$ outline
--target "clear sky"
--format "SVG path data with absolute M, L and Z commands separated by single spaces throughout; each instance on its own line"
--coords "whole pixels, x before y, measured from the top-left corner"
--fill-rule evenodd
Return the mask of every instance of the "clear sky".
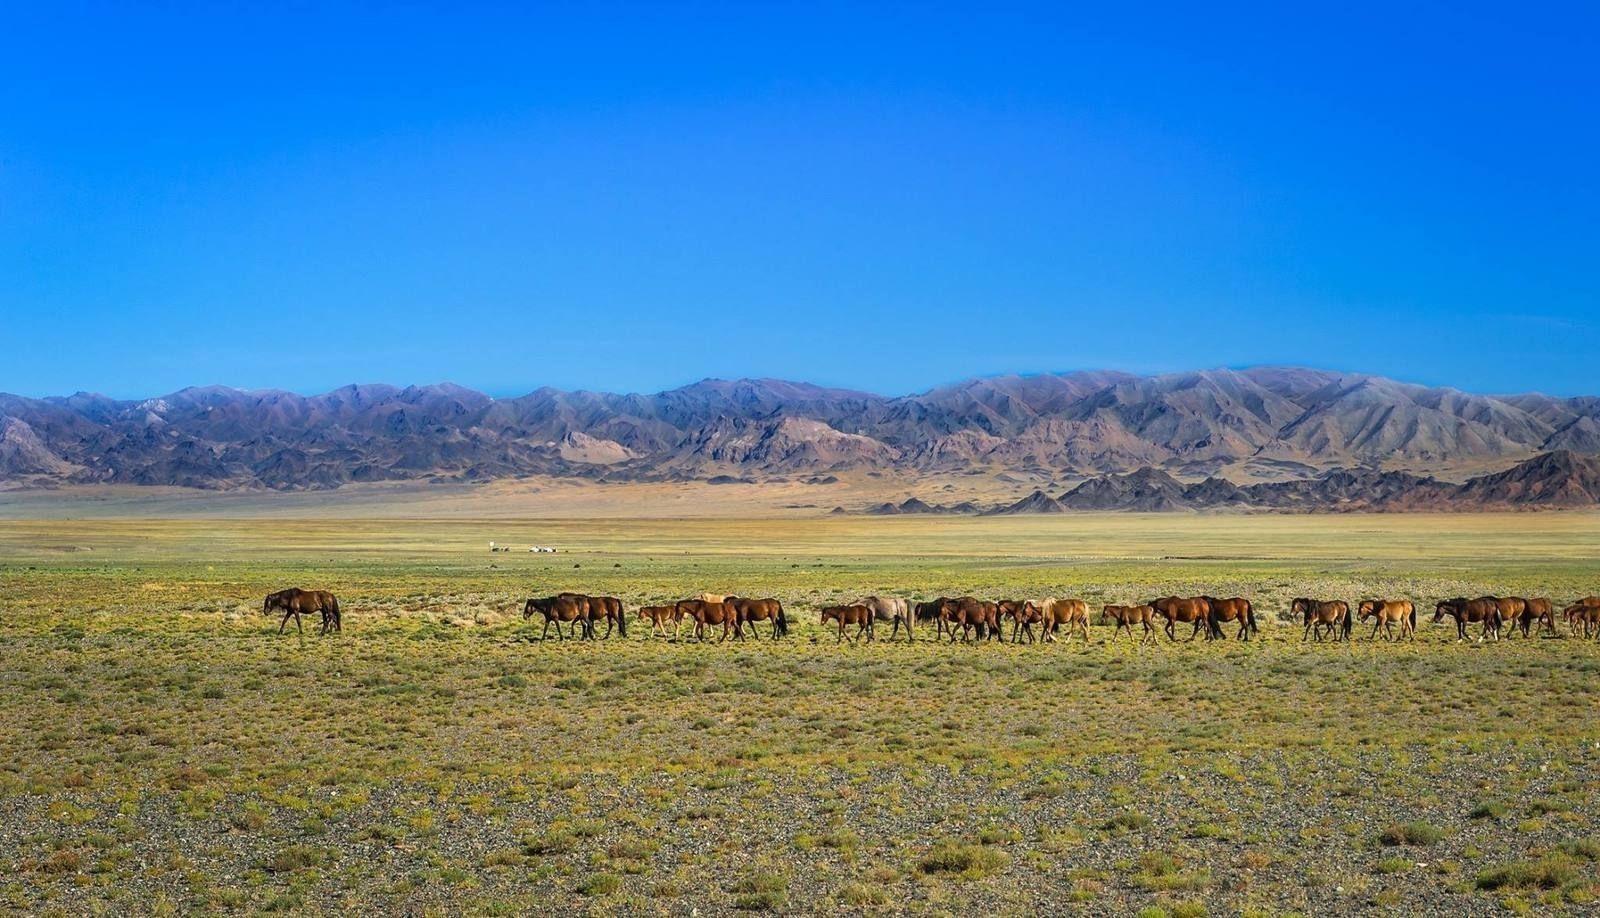
M 649 392 L 712 376 L 777 376 L 900 394 L 974 375 L 1106 367 L 1141 372 L 1276 363 L 1365 371 L 1477 391 L 1600 392 L 1600 6 L 1585 4 L 825 4 L 290 4 L 9 4 L 0 25 L 0 390 L 36 396 L 87 390 L 128 398 L 210 383 L 316 392 L 349 382 L 455 382 L 503 395 L 550 385 Z

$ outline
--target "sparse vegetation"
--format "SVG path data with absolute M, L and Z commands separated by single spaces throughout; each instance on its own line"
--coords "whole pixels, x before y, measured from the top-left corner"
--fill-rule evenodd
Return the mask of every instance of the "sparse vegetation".
M 1310 645 L 1273 620 L 1293 595 L 1589 594 L 1595 545 L 1564 517 L 1430 522 L 1418 518 L 1274 519 L 1258 537 L 1237 519 L 1113 517 L 1088 520 L 828 523 L 619 524 L 581 557 L 497 557 L 491 569 L 474 553 L 485 524 L 433 523 L 1 522 L 0 808 L 16 840 L 0 901 L 19 911 L 118 912 L 130 899 L 177 913 L 425 910 L 504 914 L 574 906 L 603 910 L 883 911 L 923 898 L 937 910 L 1085 908 L 1175 915 L 1264 911 L 1573 909 L 1593 903 L 1600 874 L 1594 741 L 1600 645 L 1564 638 L 1465 646 L 1423 622 L 1418 642 Z M 1262 641 L 1136 647 L 1095 628 L 1091 645 L 974 646 L 874 642 L 836 648 L 809 611 L 819 603 L 899 588 L 905 594 L 1080 595 L 1094 603 L 1161 593 L 1221 592 L 1257 597 Z M 793 611 L 791 639 L 716 645 L 646 639 L 543 643 L 520 615 L 520 597 L 567 587 L 623 596 L 629 607 L 719 588 L 783 597 Z M 286 584 L 337 585 L 345 612 L 342 636 L 282 635 L 259 614 L 260 595 Z M 95 544 L 94 558 L 60 546 Z

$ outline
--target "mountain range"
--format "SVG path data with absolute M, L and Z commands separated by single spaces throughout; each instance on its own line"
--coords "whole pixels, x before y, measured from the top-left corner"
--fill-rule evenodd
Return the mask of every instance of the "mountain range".
M 79 484 L 162 485 L 209 489 L 314 489 L 377 481 L 475 481 L 536 476 L 609 481 L 823 480 L 840 474 L 879 475 L 906 482 L 937 475 L 990 475 L 1028 491 L 1027 483 L 1061 483 L 1061 494 L 1039 496 L 1070 509 L 1248 506 L 1307 508 L 1338 504 L 1387 509 L 1444 505 L 1581 505 L 1596 498 L 1585 477 L 1600 446 L 1600 397 L 1487 396 L 1408 384 L 1378 376 L 1275 367 L 1144 376 L 1099 371 L 974 379 L 914 395 L 893 397 L 777 380 L 710 380 L 650 395 L 540 389 L 518 398 L 496 398 L 458 386 L 351 385 L 316 396 L 207 386 L 138 401 L 87 394 L 36 399 L 0 394 L 0 488 L 57 487 Z M 1536 480 L 1491 480 L 1539 458 Z

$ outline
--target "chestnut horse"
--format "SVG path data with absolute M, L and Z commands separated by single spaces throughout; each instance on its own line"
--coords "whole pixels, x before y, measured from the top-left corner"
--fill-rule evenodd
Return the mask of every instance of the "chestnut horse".
M 1090 643 L 1089 624 L 1089 608 L 1084 600 L 1074 598 L 1058 599 L 1052 597 L 1044 600 L 1040 605 L 1043 621 L 1042 633 L 1044 641 L 1054 641 L 1062 626 L 1066 625 L 1068 630 L 1066 639 L 1069 643 L 1074 634 L 1081 634 L 1085 644 Z
M 1303 634 L 1303 641 L 1308 639 L 1319 642 L 1323 639 L 1322 628 L 1337 641 L 1350 639 L 1353 623 L 1348 603 L 1342 600 L 1320 601 L 1307 598 L 1295 598 L 1291 605 L 1291 613 L 1303 615 L 1305 630 Z
M 983 641 L 986 636 L 998 641 L 1004 639 L 999 624 L 999 611 L 997 603 L 968 597 L 942 600 L 940 612 L 940 628 L 949 632 L 951 644 L 956 640 L 955 627 L 960 624 L 963 642 L 969 642 L 972 629 L 977 628 L 979 642 Z
M 651 636 L 666 635 L 665 625 L 670 622 L 675 625 L 682 619 L 675 606 L 652 605 L 639 607 L 637 614 L 642 621 L 649 621 L 652 625 Z
M 849 638 L 852 643 L 866 633 L 868 642 L 873 639 L 871 632 L 872 613 L 868 606 L 857 604 L 851 605 L 839 605 L 822 608 L 819 624 L 824 627 L 831 621 L 837 621 L 837 634 L 836 643 L 846 639 L 846 625 L 857 625 L 857 630 L 854 636 Z
M 1498 602 L 1492 597 L 1482 597 L 1470 600 L 1458 597 L 1437 603 L 1435 615 L 1432 621 L 1436 624 L 1442 621 L 1445 614 L 1454 618 L 1458 634 L 1458 640 L 1466 640 L 1468 636 L 1466 627 L 1467 623 L 1482 623 L 1482 632 L 1480 639 L 1492 635 L 1497 641 L 1500 637 L 1501 621 Z
M 1170 641 L 1175 641 L 1175 624 L 1179 622 L 1194 624 L 1189 641 L 1193 641 L 1203 625 L 1207 628 L 1208 640 L 1213 636 L 1210 620 L 1210 604 L 1204 597 L 1182 598 L 1170 596 L 1152 600 L 1147 603 L 1157 614 L 1167 619 L 1164 629 Z
M 753 635 L 759 636 L 755 626 L 755 622 L 766 621 L 771 623 L 771 639 L 776 640 L 788 633 L 787 621 L 781 602 L 774 598 L 752 599 L 730 596 L 724 601 L 735 610 L 734 633 L 735 639 L 742 640 L 744 626 L 749 625 Z
M 1101 623 L 1112 620 L 1117 623 L 1113 638 L 1124 629 L 1128 630 L 1130 641 L 1134 639 L 1132 624 L 1139 623 L 1144 627 L 1143 637 L 1139 640 L 1139 644 L 1156 642 L 1156 630 L 1153 624 L 1155 613 L 1154 609 L 1148 605 L 1127 606 L 1123 605 L 1105 605 L 1102 610 Z
M 1251 601 L 1241 597 L 1222 599 L 1207 596 L 1203 598 L 1209 603 L 1211 611 L 1209 621 L 1213 637 L 1222 638 L 1221 623 L 1237 621 L 1240 625 L 1235 639 L 1248 642 L 1250 635 L 1259 633 Z
M 1044 623 L 1044 613 L 1030 601 L 1022 600 L 1003 600 L 996 603 L 1002 618 L 1008 617 L 1013 620 L 1012 643 L 1019 643 L 1019 632 L 1026 637 L 1029 643 L 1034 643 L 1033 625 Z
M 614 627 L 622 638 L 627 636 L 625 611 L 622 602 L 617 597 L 601 596 L 587 596 L 588 606 L 585 618 L 585 626 L 591 638 L 595 636 L 595 622 L 603 620 L 607 622 L 607 632 L 604 638 L 609 638 Z
M 1520 597 L 1484 597 L 1494 600 L 1500 615 L 1501 623 L 1506 630 L 1506 635 L 1508 639 L 1520 624 L 1526 637 L 1527 625 L 1523 620 L 1528 614 L 1527 600 Z
M 1556 635 L 1553 605 L 1550 599 L 1543 597 L 1527 598 L 1528 615 L 1523 622 L 1524 636 L 1528 636 L 1527 631 L 1530 621 L 1543 624 L 1545 632 L 1552 636 Z
M 1415 641 L 1416 612 L 1414 603 L 1409 600 L 1394 600 L 1370 599 L 1361 601 L 1358 606 L 1359 619 L 1364 623 L 1369 617 L 1375 620 L 1373 631 L 1368 640 L 1375 639 L 1381 627 L 1384 631 L 1386 640 L 1395 640 L 1394 627 L 1397 623 L 1400 628 L 1399 638 L 1409 638 Z
M 676 604 L 675 609 L 680 619 L 689 618 L 695 622 L 694 636 L 704 642 L 707 625 L 722 626 L 722 635 L 718 638 L 719 643 L 726 640 L 732 629 L 736 616 L 735 610 L 724 602 L 699 599 L 683 599 Z
M 1577 601 L 1563 611 L 1569 626 L 1569 633 L 1576 635 L 1581 628 L 1583 637 L 1588 638 L 1593 634 L 1600 634 L 1600 597 L 1587 597 Z
M 283 634 L 290 616 L 296 621 L 298 633 L 304 633 L 300 616 L 316 613 L 321 617 L 320 634 L 327 634 L 334 631 L 342 631 L 341 615 L 337 601 L 332 593 L 320 590 L 303 590 L 299 588 L 290 588 L 266 595 L 262 614 L 266 616 L 279 609 L 284 611 L 279 633 Z

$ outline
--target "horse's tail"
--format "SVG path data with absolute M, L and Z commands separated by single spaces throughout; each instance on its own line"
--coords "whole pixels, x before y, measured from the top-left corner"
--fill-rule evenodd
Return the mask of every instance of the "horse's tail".
M 618 613 L 616 617 L 618 630 L 621 637 L 627 638 L 627 616 L 625 607 L 619 600 L 617 608 Z
M 781 601 L 778 601 L 775 622 L 777 633 L 781 636 L 787 636 L 789 632 L 786 616 Z
M 1409 618 L 1410 626 L 1414 635 L 1417 625 L 1417 615 L 1415 603 L 1412 603 L 1410 610 Z
M 1349 641 L 1352 635 L 1355 613 L 1347 604 L 1343 615 L 1342 630 L 1342 635 L 1345 641 Z M 1413 608 L 1413 619 L 1415 614 L 1414 606 Z
M 1252 602 L 1246 599 L 1246 613 L 1248 626 L 1252 634 L 1259 634 L 1259 629 L 1257 625 Z

